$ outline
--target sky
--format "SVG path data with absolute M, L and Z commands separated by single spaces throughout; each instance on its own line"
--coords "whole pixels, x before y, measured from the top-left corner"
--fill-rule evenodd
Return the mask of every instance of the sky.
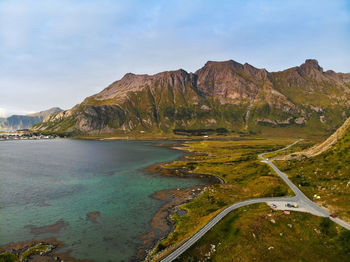
M 324 69 L 331 69 L 338 72 L 350 72 L 350 0 L 216 0 L 138 0 L 119 1 L 105 0 L 0 0 L 0 117 L 39 111 L 56 106 L 67 109 L 82 101 L 85 97 L 95 94 L 128 72 L 152 74 L 168 70 L 184 69 L 192 73 L 201 67 L 209 60 L 220 61 L 232 59 L 242 63 L 247 62 L 259 68 L 265 68 L 269 71 L 277 71 L 302 64 L 306 58 L 315 58 Z

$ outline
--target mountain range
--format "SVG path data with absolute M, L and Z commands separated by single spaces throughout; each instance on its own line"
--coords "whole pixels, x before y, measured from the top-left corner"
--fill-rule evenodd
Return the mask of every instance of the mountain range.
M 301 65 L 277 72 L 269 72 L 265 69 L 260 69 L 246 63 L 242 64 L 232 60 L 221 62 L 210 61 L 194 73 L 189 73 L 184 70 L 168 71 L 152 75 L 138 75 L 129 73 L 100 92 L 87 98 L 81 103 L 68 110 L 51 115 L 42 122 L 34 126 L 33 130 L 61 133 L 94 135 L 99 134 L 158 133 L 190 133 L 194 130 L 220 130 L 220 132 L 245 132 L 260 133 L 267 129 L 286 128 L 305 130 L 313 130 L 319 132 L 329 132 L 339 126 L 350 114 L 350 73 L 337 73 L 330 70 L 324 71 L 316 59 L 308 59 Z
M 54 108 L 36 113 L 25 115 L 13 115 L 7 118 L 0 118 L 0 131 L 14 131 L 22 129 L 27 129 L 31 127 L 36 124 L 41 122 L 53 114 L 57 114 L 63 110 L 57 107 L 54 107 Z

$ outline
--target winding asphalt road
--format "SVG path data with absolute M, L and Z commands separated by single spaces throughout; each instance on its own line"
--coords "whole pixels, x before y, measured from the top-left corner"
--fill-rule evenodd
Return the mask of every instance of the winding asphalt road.
M 325 217 L 330 216 L 330 213 L 326 210 L 322 208 L 312 201 L 296 186 L 289 180 L 287 175 L 279 170 L 269 159 L 264 158 L 264 155 L 281 151 L 287 149 L 292 146 L 299 142 L 301 140 L 297 140 L 297 141 L 290 145 L 284 148 L 271 152 L 260 154 L 259 156 L 263 161 L 264 162 L 270 165 L 270 166 L 285 182 L 293 191 L 295 194 L 296 201 L 299 205 L 304 207 L 308 211 L 313 214 L 320 216 L 324 216 Z M 329 217 L 330 219 L 339 225 L 349 230 L 350 230 L 350 224 L 349 224 L 342 220 L 338 218 L 335 218 Z
M 319 206 L 308 198 L 307 198 L 305 194 L 288 179 L 287 175 L 279 170 L 269 159 L 263 156 L 267 154 L 279 152 L 287 149 L 299 142 L 301 140 L 297 140 L 297 141 L 281 149 L 275 151 L 259 154 L 259 158 L 262 159 L 262 162 L 267 163 L 285 182 L 293 191 L 295 195 L 294 197 L 283 197 L 261 198 L 246 200 L 232 205 L 228 207 L 222 211 L 217 215 L 209 222 L 169 255 L 161 260 L 161 262 L 170 262 L 174 260 L 182 254 L 197 241 L 219 222 L 223 218 L 232 211 L 241 207 L 258 203 L 277 202 L 281 201 L 285 202 L 286 201 L 297 204 L 305 209 L 306 211 L 318 216 L 326 217 L 330 215 L 329 212 Z M 339 225 L 349 230 L 350 230 L 350 225 L 344 221 L 338 218 L 330 218 L 330 219 Z

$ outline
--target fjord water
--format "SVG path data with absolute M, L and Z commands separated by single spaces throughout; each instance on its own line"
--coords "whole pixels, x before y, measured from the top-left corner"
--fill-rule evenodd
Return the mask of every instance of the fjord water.
M 139 236 L 146 232 L 149 227 L 150 220 L 162 203 L 150 197 L 155 192 L 163 189 L 182 188 L 203 184 L 199 179 L 191 178 L 166 177 L 158 174 L 145 173 L 143 168 L 158 162 L 175 160 L 181 156 L 182 152 L 163 147 L 152 146 L 162 142 L 120 141 L 93 141 L 62 139 L 53 140 L 25 141 L 8 141 L 0 142 L 0 246 L 13 242 L 54 237 L 62 241 L 72 250 L 71 256 L 78 258 L 85 258 L 97 261 L 129 261 L 135 256 L 136 248 L 140 243 Z M 87 218 L 89 212 L 100 212 L 100 216 L 95 221 Z M 48 225 L 57 225 L 45 230 L 34 230 Z

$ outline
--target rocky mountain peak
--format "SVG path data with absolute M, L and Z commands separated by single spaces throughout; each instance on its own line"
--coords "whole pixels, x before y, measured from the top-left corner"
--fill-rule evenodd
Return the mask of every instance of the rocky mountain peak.
M 178 70 L 169 71 L 165 71 L 154 75 L 155 78 L 163 78 L 174 77 L 185 78 L 189 76 L 189 73 L 186 71 L 182 69 L 178 69 Z
M 157 82 L 161 85 L 166 86 L 166 85 L 170 86 L 175 87 L 185 86 L 187 82 L 189 82 L 194 83 L 196 79 L 196 75 L 191 74 L 186 71 L 182 69 L 178 69 L 178 70 L 162 72 L 152 76 L 152 81 Z
M 248 75 L 259 76 L 266 75 L 268 72 L 264 69 L 260 69 L 253 66 L 247 63 L 243 64 L 240 63 L 233 60 L 230 60 L 226 61 L 217 62 L 213 61 L 208 61 L 204 66 L 195 73 L 199 75 L 205 71 L 214 73 L 217 72 L 234 73 L 242 73 L 242 72 Z
M 149 130 L 167 132 L 177 129 L 215 128 L 222 127 L 236 131 L 247 130 L 262 130 L 265 125 L 277 127 L 278 126 L 295 125 L 301 127 L 307 127 L 310 116 L 319 117 L 318 127 L 323 130 L 339 123 L 327 121 L 333 117 L 332 110 L 326 112 L 323 108 L 334 108 L 334 112 L 348 112 L 350 106 L 349 102 L 350 92 L 350 74 L 343 74 L 330 71 L 324 72 L 315 59 L 308 59 L 302 65 L 278 72 L 269 72 L 265 69 L 257 68 L 247 63 L 242 64 L 232 60 L 217 62 L 209 61 L 200 69 L 193 73 L 189 73 L 182 69 L 161 72 L 153 75 L 128 73 L 121 79 L 116 81 L 99 93 L 85 99 L 84 102 L 70 110 L 54 115 L 48 120 L 37 126 L 37 130 L 51 130 L 62 132 L 78 132 L 90 134 L 139 131 Z M 331 87 L 333 93 L 328 93 Z M 313 108 L 321 108 L 317 111 Z
M 208 61 L 203 68 L 204 69 L 214 69 L 221 70 L 224 68 L 229 68 L 234 69 L 243 70 L 243 65 L 233 60 L 229 60 L 225 61 Z
M 268 74 L 268 71 L 265 69 L 260 69 L 253 66 L 247 63 L 246 63 L 242 66 L 244 67 L 244 71 L 250 75 L 261 79 L 262 78 L 266 78 Z
M 310 72 L 312 69 L 315 70 L 322 72 L 323 72 L 323 68 L 319 66 L 318 61 L 315 59 L 307 59 L 306 58 L 305 63 L 303 63 L 300 67 L 301 69 L 307 72 Z
M 161 72 L 153 75 L 128 73 L 121 79 L 113 83 L 101 92 L 91 97 L 97 100 L 117 99 L 121 101 L 127 97 L 128 92 L 136 92 L 148 87 L 163 87 L 165 86 L 182 87 L 186 86 L 186 83 L 195 83 L 196 79 L 194 75 L 189 73 L 182 69 L 177 69 L 179 70 Z M 89 98 L 86 102 L 90 101 Z
M 136 75 L 136 74 L 129 72 L 130 73 L 126 73 L 122 78 L 123 79 L 131 79 L 135 77 Z
M 259 69 L 247 63 L 241 64 L 233 60 L 226 61 L 218 62 L 209 61 L 200 69 L 196 73 L 198 76 L 198 87 L 200 91 L 206 94 L 217 96 L 226 99 L 252 99 L 256 94 L 260 88 L 262 82 L 267 81 L 268 72 L 264 69 Z
M 136 81 L 138 79 L 145 79 L 149 77 L 149 75 L 145 74 L 140 74 L 129 73 L 125 74 L 120 80 L 114 82 L 112 85 L 117 82 L 127 82 Z

